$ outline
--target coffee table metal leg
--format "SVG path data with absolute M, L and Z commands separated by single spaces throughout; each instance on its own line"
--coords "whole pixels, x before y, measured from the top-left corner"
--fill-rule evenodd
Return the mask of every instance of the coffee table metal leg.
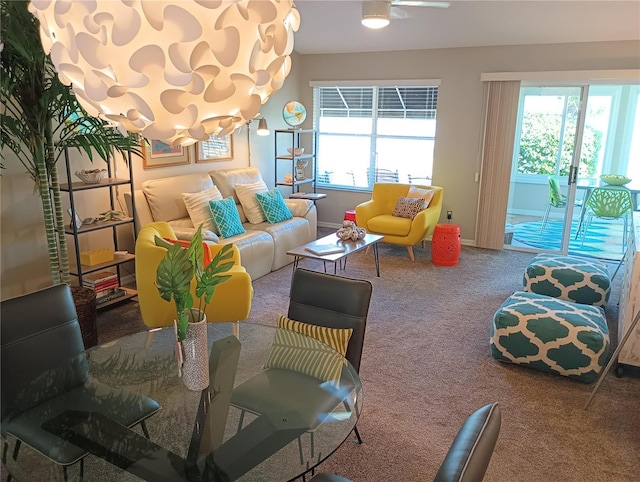
M 374 257 L 377 275 L 379 278 L 380 276 L 379 261 L 378 248 L 378 244 L 377 242 L 373 244 Z
M 293 269 L 294 272 L 297 268 L 299 263 L 300 257 L 298 256 L 294 256 Z
M 339 260 L 340 264 L 340 269 L 342 270 L 346 270 L 347 258 L 349 257 L 345 256 L 346 257 L 342 258 Z

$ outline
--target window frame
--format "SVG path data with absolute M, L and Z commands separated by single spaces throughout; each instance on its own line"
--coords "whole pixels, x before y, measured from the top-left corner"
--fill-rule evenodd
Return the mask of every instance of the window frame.
M 317 173 L 316 186 L 323 189 L 329 189 L 362 192 L 371 192 L 375 179 L 367 175 L 367 186 L 357 185 L 346 185 L 342 183 L 325 182 L 321 181 L 319 160 L 323 135 L 356 139 L 367 138 L 370 146 L 369 153 L 369 169 L 372 173 L 377 164 L 377 154 L 376 150 L 379 140 L 390 139 L 431 142 L 434 150 L 437 130 L 437 106 L 440 84 L 439 80 L 425 80 L 415 81 L 398 81 L 394 82 L 384 81 L 377 82 L 367 81 L 362 82 L 354 81 L 345 83 L 325 82 L 313 82 L 309 85 L 313 88 L 313 128 L 318 131 L 318 151 L 316 155 L 316 167 Z M 433 134 L 424 136 L 412 135 L 404 135 L 395 133 L 389 134 L 379 134 L 379 119 L 395 118 L 391 116 L 379 117 L 379 95 L 381 90 L 390 87 L 401 89 L 406 88 L 416 88 L 435 89 L 435 108 L 427 109 L 428 99 L 424 111 L 433 110 L 433 119 L 425 116 L 424 120 L 433 120 L 436 124 L 433 129 Z M 363 119 L 369 119 L 371 123 L 369 133 L 324 132 L 320 130 L 320 117 L 323 110 L 320 104 L 321 89 L 326 88 L 349 88 L 372 89 L 371 102 L 371 117 L 359 117 Z M 427 156 L 430 157 L 431 171 L 426 177 L 432 177 L 433 167 L 433 151 Z M 403 111 L 405 116 L 398 116 L 398 118 L 412 119 L 406 114 L 412 110 L 406 107 Z M 415 173 L 416 177 L 425 177 L 420 173 Z

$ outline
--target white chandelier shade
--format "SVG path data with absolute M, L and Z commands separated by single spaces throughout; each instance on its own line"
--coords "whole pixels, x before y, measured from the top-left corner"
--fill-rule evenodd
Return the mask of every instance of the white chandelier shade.
M 50 53 L 61 81 L 72 88 L 79 102 L 89 114 L 119 124 L 129 131 L 140 133 L 146 138 L 184 146 L 208 139 L 210 134 L 224 136 L 258 115 L 261 107 L 282 85 L 291 68 L 290 54 L 293 50 L 293 33 L 299 29 L 300 17 L 291 0 L 183 0 L 179 1 L 149 0 L 32 0 L 29 9 L 40 21 L 42 42 L 45 52 Z

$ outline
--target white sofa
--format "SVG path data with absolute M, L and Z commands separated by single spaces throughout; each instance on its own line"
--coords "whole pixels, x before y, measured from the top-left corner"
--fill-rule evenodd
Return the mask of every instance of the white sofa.
M 134 190 L 135 208 L 138 229 L 151 222 L 164 221 L 170 223 L 178 239 L 190 240 L 196 230 L 190 218 L 181 193 L 201 192 L 216 186 L 224 198 L 233 197 L 246 232 L 229 238 L 219 238 L 215 233 L 205 232 L 205 239 L 210 242 L 223 243 L 232 243 L 239 248 L 242 264 L 254 280 L 293 262 L 293 257 L 287 255 L 286 251 L 314 240 L 317 232 L 317 212 L 313 201 L 297 199 L 284 199 L 294 218 L 273 224 L 266 222 L 255 224 L 249 223 L 235 192 L 235 184 L 248 184 L 263 179 L 257 167 L 222 170 L 149 180 L 142 183 L 142 189 Z M 130 194 L 126 192 L 125 197 L 127 208 L 132 211 Z

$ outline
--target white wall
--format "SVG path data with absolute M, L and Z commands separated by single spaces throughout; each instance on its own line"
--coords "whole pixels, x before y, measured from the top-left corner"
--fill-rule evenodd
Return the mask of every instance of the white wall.
M 551 45 L 469 48 L 358 54 L 317 55 L 293 55 L 293 70 L 281 90 L 261 109 L 273 133 L 267 137 L 258 137 L 252 125 L 251 144 L 252 164 L 260 168 L 268 185 L 273 186 L 274 128 L 288 128 L 282 117 L 282 108 L 288 100 L 299 100 L 307 107 L 309 116 L 303 127 L 312 127 L 312 92 L 309 80 L 337 80 L 442 78 L 438 106 L 438 126 L 434 157 L 434 184 L 445 188 L 443 211 L 454 210 L 454 222 L 461 224 L 463 239 L 474 239 L 478 191 L 474 177 L 479 168 L 480 129 L 483 107 L 483 86 L 479 80 L 482 72 L 611 69 L 640 68 L 640 41 Z M 50 285 L 49 271 L 41 205 L 32 183 L 15 159 L 3 152 L 6 168 L 0 180 L 0 249 L 0 300 Z M 197 164 L 144 170 L 140 160 L 134 161 L 134 182 L 138 188 L 143 180 L 248 165 L 246 131 L 242 130 L 235 138 L 235 155 L 233 161 Z M 317 203 L 320 224 L 340 224 L 346 210 L 369 198 L 368 194 L 328 191 L 329 197 Z M 91 196 L 79 208 L 85 217 L 105 209 L 104 200 Z M 88 161 L 74 156 L 72 170 L 91 167 Z M 98 247 L 102 241 L 95 237 L 83 241 L 82 249 Z
M 433 184 L 444 187 L 443 217 L 448 209 L 453 211 L 453 221 L 460 224 L 463 239 L 473 241 L 475 237 L 478 185 L 474 176 L 479 170 L 484 91 L 480 78 L 481 73 L 497 72 L 620 69 L 638 68 L 640 64 L 640 41 L 544 45 L 442 49 L 416 51 L 357 54 L 310 55 L 302 56 L 301 74 L 302 92 L 301 101 L 310 109 L 312 105 L 312 89 L 308 86 L 311 80 L 363 80 L 441 79 L 437 110 L 437 129 L 434 157 Z M 350 209 L 368 196 L 327 190 L 329 198 L 317 203 L 319 223 L 340 223 L 346 209 Z M 346 167 L 350 159 L 343 159 Z

